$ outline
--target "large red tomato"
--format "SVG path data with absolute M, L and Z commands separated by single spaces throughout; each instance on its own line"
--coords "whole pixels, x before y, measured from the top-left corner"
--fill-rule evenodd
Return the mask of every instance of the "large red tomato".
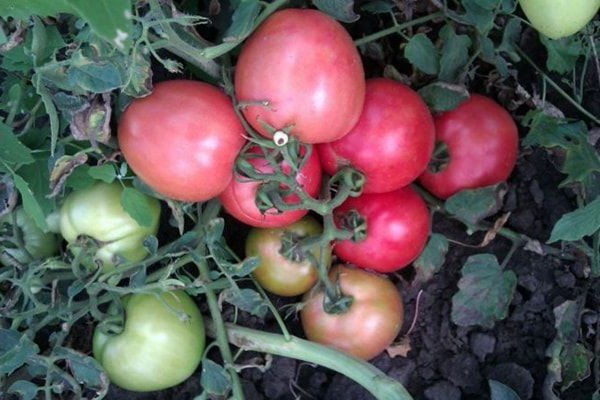
M 447 198 L 461 190 L 477 188 L 499 183 L 507 179 L 515 166 L 518 148 L 518 128 L 508 112 L 492 100 L 482 95 L 472 94 L 469 99 L 461 103 L 457 108 L 441 114 L 435 118 L 437 140 L 446 146 L 449 160 L 441 166 L 438 172 L 427 170 L 420 178 L 420 183 L 429 191 L 439 198 Z
M 353 129 L 338 141 L 317 145 L 323 167 L 328 174 L 333 175 L 339 167 L 349 165 L 354 167 L 365 174 L 366 180 L 363 193 L 376 193 L 392 191 L 407 185 L 417 178 L 426 168 L 433 150 L 435 139 L 435 129 L 432 116 L 426 105 L 416 92 L 401 83 L 387 79 L 380 78 L 367 80 L 365 103 L 360 119 Z
M 349 215 L 358 213 L 366 223 L 366 231 L 363 238 L 356 241 L 350 239 L 338 242 L 334 246 L 334 252 L 340 259 L 364 268 L 380 272 L 392 272 L 407 266 L 420 254 L 424 247 L 428 238 L 430 229 L 430 219 L 428 209 L 423 199 L 412 189 L 408 186 L 395 191 L 384 193 L 363 194 L 358 197 L 348 199 L 339 207 L 334 210 L 334 217 L 338 226 L 344 226 Z
M 256 200 L 257 192 L 262 182 L 247 178 L 236 173 L 227 188 L 220 194 L 219 198 L 225 210 L 238 220 L 248 225 L 256 227 L 272 228 L 286 226 L 302 218 L 309 211 L 304 209 L 285 211 L 281 212 L 275 209 L 268 210 L 264 213 L 257 207 Z M 299 186 L 298 190 L 304 190 L 309 196 L 314 197 L 319 193 L 322 179 L 322 171 L 317 152 L 312 149 L 309 157 L 296 175 L 296 181 Z M 252 147 L 249 151 L 253 156 L 246 159 L 257 172 L 265 174 L 273 173 L 273 169 L 258 147 Z M 284 202 L 288 204 L 297 204 L 299 200 L 298 194 L 292 193 L 283 197 Z M 280 163 L 282 172 L 290 175 L 294 172 L 285 161 L 281 159 Z
M 249 123 L 264 136 L 271 137 L 261 124 L 266 123 L 277 131 L 290 127 L 290 134 L 307 143 L 318 143 L 332 141 L 345 135 L 354 125 L 358 119 L 364 102 L 365 86 L 363 66 L 358 52 L 351 38 L 342 25 L 330 17 L 316 10 L 306 9 L 286 9 L 274 13 L 252 34 L 242 47 L 236 67 L 234 81 L 236 97 L 245 106 L 242 110 Z M 268 105 L 258 103 L 268 101 Z
M 391 344 L 398 334 L 403 323 L 404 314 L 402 298 L 394 284 L 383 276 L 355 268 L 338 265 L 331 270 L 330 275 L 331 280 L 338 279 L 342 293 L 353 298 L 347 312 L 340 314 L 328 314 L 323 307 L 325 292 L 320 284 L 304 295 L 304 305 L 300 313 L 301 322 L 306 336 L 309 340 L 330 346 L 348 353 L 365 360 L 372 359 L 383 351 Z
M 215 87 L 205 83 L 185 80 L 158 82 L 149 96 L 134 100 L 127 108 L 119 120 L 118 129 L 118 138 L 121 151 L 132 170 L 148 185 L 157 192 L 169 198 L 185 201 L 204 201 L 217 195 L 226 188 L 232 178 L 234 161 L 245 141 L 243 136 L 244 130 L 234 111 L 232 101 L 221 91 Z

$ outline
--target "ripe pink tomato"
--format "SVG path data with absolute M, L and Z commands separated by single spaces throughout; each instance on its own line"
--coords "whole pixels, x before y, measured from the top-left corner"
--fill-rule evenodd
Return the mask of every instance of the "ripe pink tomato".
M 338 226 L 344 226 L 344 220 L 350 211 L 356 211 L 366 222 L 366 229 L 365 236 L 362 240 L 354 241 L 350 239 L 341 241 L 334 244 L 334 253 L 343 261 L 354 264 L 362 268 L 384 273 L 396 271 L 409 265 L 422 251 L 428 238 L 430 229 L 430 219 L 428 209 L 423 199 L 411 188 L 408 186 L 392 192 L 364 194 L 354 198 L 349 198 L 339 207 L 334 210 L 334 217 Z
M 386 349 L 391 344 L 398 334 L 403 324 L 404 314 L 402 297 L 393 283 L 384 276 L 358 269 L 342 265 L 333 266 L 329 276 L 332 280 L 338 278 L 342 294 L 353 297 L 352 302 L 347 311 L 341 314 L 328 314 L 323 307 L 325 294 L 322 285 L 318 285 L 304 295 L 304 306 L 300 313 L 301 322 L 306 336 L 309 340 L 330 346 L 365 360 L 372 359 Z
M 435 129 L 432 115 L 426 105 L 416 92 L 404 85 L 389 79 L 379 78 L 367 80 L 365 103 L 362 113 L 358 122 L 348 134 L 334 142 L 317 145 L 323 168 L 331 176 L 342 166 L 351 165 L 365 174 L 366 181 L 362 193 L 378 193 L 392 191 L 407 185 L 416 179 L 426 168 L 431 156 L 435 141 Z
M 272 228 L 286 226 L 301 219 L 309 211 L 302 209 L 285 211 L 281 212 L 275 209 L 267 210 L 263 214 L 256 204 L 257 192 L 261 183 L 260 181 L 253 181 L 236 173 L 227 188 L 220 194 L 219 198 L 226 212 L 245 224 L 256 227 Z M 313 149 L 310 155 L 296 176 L 296 183 L 310 196 L 315 197 L 319 193 L 322 179 L 322 171 L 317 152 Z M 257 172 L 266 174 L 272 173 L 273 169 L 263 155 L 247 159 Z M 292 193 L 282 198 L 286 204 L 295 204 L 299 202 L 299 198 L 297 194 Z M 281 170 L 288 175 L 294 173 L 285 161 L 281 160 Z M 248 151 L 256 155 L 261 155 L 262 151 L 257 147 L 253 147 Z
M 301 142 L 310 143 L 328 142 L 342 137 L 352 128 L 358 119 L 363 106 L 365 90 L 364 73 L 361 58 L 350 36 L 340 23 L 320 11 L 309 9 L 286 9 L 274 13 L 262 23 L 243 45 L 236 65 L 234 81 L 236 97 L 243 104 L 248 104 L 242 111 L 249 124 L 266 137 L 272 136 L 261 124 L 265 123 L 277 130 L 290 129 L 289 133 Z M 267 100 L 269 105 L 255 104 Z
M 518 128 L 508 112 L 494 101 L 482 95 L 472 94 L 469 99 L 463 102 L 453 110 L 445 112 L 435 117 L 437 140 L 445 144 L 449 159 L 443 164 L 438 172 L 426 170 L 419 179 L 421 185 L 436 196 L 445 199 L 464 189 L 474 189 L 499 183 L 506 180 L 511 173 L 516 163 L 518 148 Z
M 157 192 L 172 199 L 194 202 L 206 200 L 216 196 L 226 188 L 232 178 L 234 161 L 245 141 L 243 136 L 245 132 L 233 108 L 232 101 L 219 89 L 206 83 L 184 80 L 174 80 L 157 83 L 149 96 L 134 100 L 123 113 L 118 123 L 118 135 L 119 145 L 126 161 L 139 178 Z

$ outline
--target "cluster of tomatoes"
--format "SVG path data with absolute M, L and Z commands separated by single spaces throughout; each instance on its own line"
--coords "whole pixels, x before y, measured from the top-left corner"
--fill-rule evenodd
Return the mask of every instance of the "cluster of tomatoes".
M 301 321 L 307 338 L 329 345 L 364 359 L 372 359 L 390 345 L 399 333 L 403 320 L 403 301 L 395 285 L 383 275 L 408 266 L 422 251 L 430 233 L 430 214 L 424 199 L 410 186 L 417 181 L 434 195 L 444 199 L 461 190 L 494 184 L 507 179 L 516 161 L 517 129 L 509 114 L 490 99 L 475 94 L 448 113 L 433 116 L 416 91 L 401 83 L 385 78 L 365 79 L 361 58 L 348 33 L 338 22 L 316 10 L 284 9 L 273 14 L 244 42 L 235 69 L 233 98 L 215 86 L 202 82 L 179 80 L 158 82 L 149 96 L 134 100 L 123 113 L 118 124 L 118 144 L 129 166 L 143 182 L 163 197 L 188 202 L 200 202 L 218 197 L 226 212 L 252 228 L 246 242 L 246 254 L 260 259 L 253 276 L 266 290 L 282 296 L 304 295 Z M 320 221 L 299 205 L 304 198 L 323 200 L 323 177 L 334 176 L 347 167 L 360 172 L 363 187 L 331 210 L 335 229 L 352 233 L 299 253 L 286 242 L 318 236 L 324 232 Z M 128 364 L 108 365 L 112 381 L 131 390 L 166 388 L 165 383 L 147 386 L 152 379 Z M 171 382 L 175 385 L 191 373 L 201 358 L 203 345 L 196 342 L 185 357 L 185 339 L 171 356 L 186 359 L 185 373 Z M 125 351 L 98 332 L 94 344 L 94 353 L 104 365 L 111 361 L 110 353 Z M 341 311 L 334 312 L 326 306 L 333 292 L 348 300 Z M 133 241 L 157 231 L 158 211 L 155 198 L 147 200 L 155 209 L 156 221 Z M 156 335 L 156 328 L 137 322 L 138 335 Z M 156 299 L 139 297 L 124 304 L 129 310 Z M 332 284 L 315 285 L 325 279 L 316 266 L 327 266 Z M 196 315 L 187 333 L 201 330 L 201 315 Z M 153 353 L 162 363 L 167 355 L 150 352 L 144 366 L 154 365 Z M 188 313 L 192 309 L 182 292 L 175 295 Z M 282 184 L 274 172 L 292 177 L 294 185 Z M 260 198 L 267 184 L 278 194 Z M 139 260 L 138 254 L 120 254 L 128 260 Z M 62 225 L 69 227 L 69 210 Z M 101 196 L 105 188 L 89 196 Z M 118 223 L 125 226 L 131 221 L 123 219 Z M 178 323 L 173 315 L 168 324 Z M 333 258 L 340 263 L 330 267 Z

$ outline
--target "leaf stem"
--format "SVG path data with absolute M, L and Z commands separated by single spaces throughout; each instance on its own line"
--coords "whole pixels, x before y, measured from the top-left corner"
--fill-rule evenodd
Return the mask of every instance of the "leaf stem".
M 315 343 L 293 336 L 288 341 L 282 335 L 259 331 L 231 324 L 226 324 L 227 339 L 232 344 L 248 351 L 262 352 L 296 359 L 320 365 L 345 375 L 365 388 L 378 400 L 413 400 L 412 396 L 408 392 L 399 382 L 387 376 L 373 365 L 332 348 Z M 217 327 L 212 321 L 206 321 L 207 333 L 215 336 Z
M 355 46 L 360 46 L 380 39 L 384 37 L 401 31 L 408 28 L 425 23 L 434 19 L 445 16 L 442 12 L 437 12 L 418 18 L 416 18 L 401 24 L 397 24 L 391 27 L 385 29 L 363 37 L 354 41 Z

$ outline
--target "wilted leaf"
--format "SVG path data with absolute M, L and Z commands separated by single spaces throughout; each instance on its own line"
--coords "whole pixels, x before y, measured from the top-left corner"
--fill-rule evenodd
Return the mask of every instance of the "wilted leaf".
M 600 196 L 590 203 L 574 211 L 562 215 L 553 228 L 551 235 L 548 241 L 548 244 L 562 240 L 569 241 L 576 241 L 592 234 L 600 229 Z
M 124 84 L 119 67 L 110 60 L 95 61 L 86 57 L 80 53 L 76 53 L 71 59 L 71 64 L 67 71 L 67 78 L 70 84 L 92 93 L 106 93 L 118 88 Z
M 506 185 L 502 183 L 501 184 L 475 189 L 463 190 L 447 199 L 444 206 L 447 212 L 448 212 L 471 228 L 485 218 L 497 212 L 502 207 L 502 200 L 506 192 Z
M 65 360 L 71 372 L 77 381 L 87 387 L 92 387 L 104 391 L 108 389 L 108 379 L 103 370 L 101 365 L 94 358 L 69 348 L 61 347 L 55 347 L 53 353 L 53 355 Z
M 110 123 L 112 112 L 112 108 L 110 104 L 110 97 L 106 92 L 100 97 L 94 97 L 90 102 L 76 112 L 72 114 L 71 122 L 69 126 L 71 133 L 76 140 L 81 140 L 90 141 L 94 146 L 98 143 L 108 143 L 111 134 Z
M 571 342 L 577 340 L 579 332 L 579 320 L 580 308 L 578 302 L 573 300 L 567 300 L 555 307 L 553 311 L 555 319 L 555 326 L 557 333 L 557 338 L 565 342 Z
M 511 388 L 507 386 L 500 382 L 490 379 L 488 382 L 490 389 L 491 400 L 520 400 L 520 399 L 516 392 Z
M 573 343 L 564 346 L 561 352 L 560 357 L 562 364 L 562 379 L 561 386 L 563 390 L 568 388 L 574 383 L 585 379 L 591 374 L 590 364 L 594 357 L 594 353 L 589 350 L 581 343 Z
M 411 37 L 404 50 L 404 54 L 411 64 L 412 64 L 418 69 L 427 74 L 436 75 L 439 69 L 439 53 L 433 42 L 422 32 Z
M 394 358 L 398 356 L 403 357 L 407 357 L 411 349 L 412 349 L 409 335 L 404 335 L 400 340 L 400 341 L 389 346 L 386 349 L 387 354 L 392 358 Z
M 50 197 L 54 197 L 62 191 L 67 178 L 75 171 L 77 167 L 86 163 L 88 159 L 87 153 L 77 153 L 74 155 L 63 156 L 57 159 L 51 172 L 49 178 L 49 185 L 51 190 Z M 84 173 L 82 169 L 80 172 L 86 174 L 86 179 L 90 178 L 87 174 L 87 167 Z
M 413 263 L 416 270 L 416 280 L 420 282 L 425 282 L 432 278 L 441 268 L 445 260 L 445 256 L 448 250 L 449 243 L 445 236 L 433 232 L 430 236 L 426 246 L 422 253 L 419 256 Z
M 458 283 L 459 291 L 452 297 L 452 321 L 461 326 L 470 326 L 477 325 L 491 329 L 496 321 L 505 318 L 516 287 L 517 279 L 513 271 L 502 271 L 495 256 L 490 254 L 478 254 L 468 258 L 461 271 L 462 276 Z

